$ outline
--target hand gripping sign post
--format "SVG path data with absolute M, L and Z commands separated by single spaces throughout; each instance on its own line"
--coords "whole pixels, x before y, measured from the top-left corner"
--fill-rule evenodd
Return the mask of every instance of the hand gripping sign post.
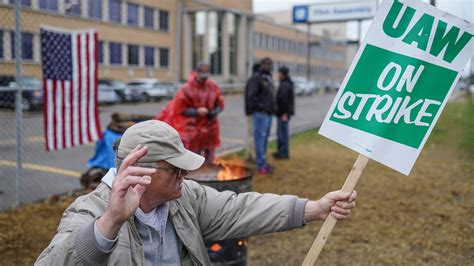
M 404 174 L 408 175 L 434 126 L 472 53 L 473 39 L 473 24 L 441 11 L 427 4 L 415 2 L 386 0 L 380 5 L 367 34 L 320 129 L 320 134 L 360 153 L 342 189 L 346 192 L 352 192 L 369 159 L 375 160 Z M 326 220 L 302 265 L 313 265 L 337 221 L 330 215 Z

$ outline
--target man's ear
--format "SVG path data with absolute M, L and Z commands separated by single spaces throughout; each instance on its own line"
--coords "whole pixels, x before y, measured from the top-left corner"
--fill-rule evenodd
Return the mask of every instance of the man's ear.
M 121 139 L 120 137 L 118 138 L 114 141 L 112 148 L 113 146 L 113 150 L 116 155 L 117 153 L 117 151 L 120 144 Z

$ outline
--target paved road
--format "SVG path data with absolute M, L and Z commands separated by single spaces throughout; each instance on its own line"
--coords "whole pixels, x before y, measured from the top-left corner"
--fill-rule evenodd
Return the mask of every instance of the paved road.
M 26 113 L 23 119 L 24 125 L 24 147 L 23 151 L 24 175 L 20 182 L 22 202 L 30 202 L 46 198 L 51 195 L 67 193 L 79 188 L 78 175 L 87 169 L 86 162 L 94 154 L 94 143 L 84 146 L 69 150 L 53 152 L 46 152 L 44 148 L 43 131 L 43 121 L 41 113 Z M 0 109 L 0 210 L 11 207 L 15 201 L 15 163 L 16 159 L 15 144 L 15 115 L 13 111 Z M 246 119 L 243 113 L 243 100 L 241 95 L 225 95 L 225 110 L 220 116 L 221 140 L 222 144 L 218 152 L 233 150 L 243 146 L 246 138 Z M 296 99 L 296 114 L 290 124 L 292 131 L 310 127 L 315 127 L 320 125 L 335 95 L 317 95 L 301 97 Z M 101 125 L 103 129 L 110 121 L 110 114 L 118 111 L 132 113 L 157 114 L 167 102 L 157 103 L 125 104 L 110 106 L 101 106 L 100 111 Z M 275 135 L 275 122 L 271 134 Z

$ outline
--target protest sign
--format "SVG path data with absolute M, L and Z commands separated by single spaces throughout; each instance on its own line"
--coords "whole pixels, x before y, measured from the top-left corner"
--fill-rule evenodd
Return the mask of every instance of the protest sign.
M 472 53 L 473 28 L 471 23 L 450 15 L 424 3 L 397 1 L 385 1 L 380 7 L 368 32 L 328 113 L 319 133 L 364 155 L 404 174 L 408 175 L 434 126 Z
M 473 35 L 473 24 L 441 11 L 425 3 L 387 0 L 380 5 L 364 41 L 361 46 L 321 127 L 319 133 L 354 150 L 360 154 L 342 189 L 346 192 L 352 192 L 369 158 L 386 165 L 404 174 L 408 175 L 449 98 L 467 62 L 472 57 Z M 328 216 L 302 265 L 313 265 L 337 221 L 333 216 Z

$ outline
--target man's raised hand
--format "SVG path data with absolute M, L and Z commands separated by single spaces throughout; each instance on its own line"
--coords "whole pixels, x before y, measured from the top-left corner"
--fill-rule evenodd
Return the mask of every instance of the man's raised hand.
M 148 147 L 139 145 L 131 151 L 123 161 L 115 177 L 110 194 L 107 208 L 103 216 L 98 219 L 97 226 L 100 232 L 108 239 L 114 239 L 117 235 L 121 227 L 126 220 L 134 214 L 139 205 L 141 197 L 145 191 L 147 186 L 151 183 L 151 177 L 156 171 L 157 169 L 132 166 L 148 153 Z

